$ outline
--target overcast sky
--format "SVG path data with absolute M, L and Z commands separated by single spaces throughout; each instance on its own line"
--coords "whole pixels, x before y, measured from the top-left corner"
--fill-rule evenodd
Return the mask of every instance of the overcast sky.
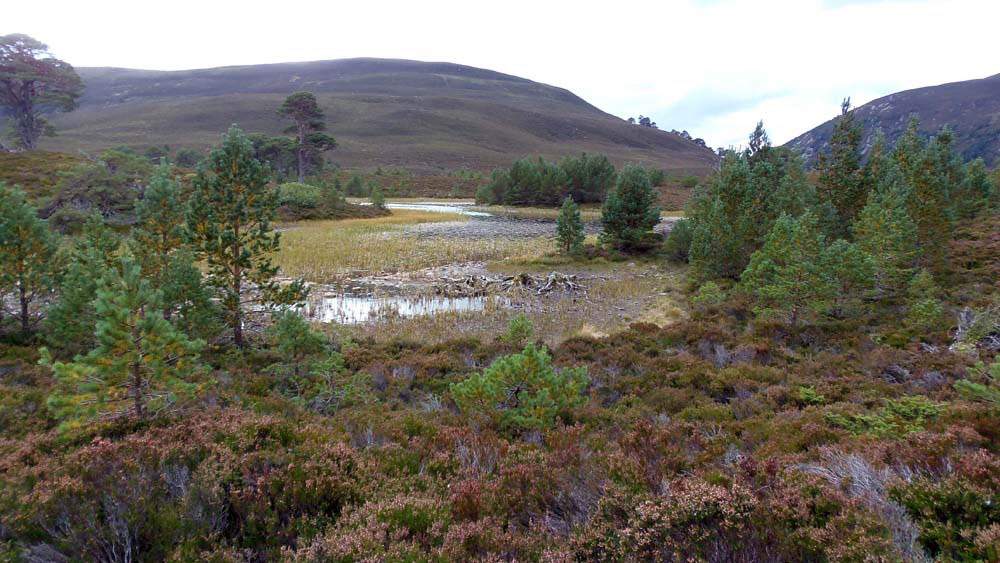
M 600 108 L 618 116 L 649 115 L 664 129 L 685 129 L 714 146 L 739 145 L 760 118 L 764 120 L 773 140 L 782 143 L 836 114 L 841 97 L 850 96 L 858 104 L 903 89 L 1000 74 L 997 41 L 1000 0 L 737 0 L 475 1 L 358 0 L 354 2 L 174 0 L 170 2 L 73 0 L 38 3 L 5 1 L 0 13 L 0 34 L 24 32 L 49 44 L 54 54 L 77 66 L 114 66 L 163 70 L 368 56 L 454 62 L 496 70 L 569 89 Z

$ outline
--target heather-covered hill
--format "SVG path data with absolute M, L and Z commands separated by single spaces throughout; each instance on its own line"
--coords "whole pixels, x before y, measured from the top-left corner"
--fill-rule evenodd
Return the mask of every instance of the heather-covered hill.
M 855 111 L 858 120 L 864 127 L 863 147 L 870 146 L 878 129 L 882 129 L 891 145 L 904 132 L 910 117 L 915 115 L 919 118 L 921 132 L 931 135 L 947 125 L 954 131 L 956 148 L 966 159 L 983 158 L 991 167 L 1000 162 L 1000 74 L 988 78 L 958 82 L 909 90 L 888 95 L 858 107 Z M 800 151 L 811 161 L 820 153 L 827 149 L 835 121 L 831 120 L 791 140 L 787 146 Z
M 671 133 L 633 125 L 601 111 L 567 90 L 500 73 L 456 64 L 377 59 L 348 59 L 165 72 L 114 68 L 79 68 L 86 87 L 79 110 L 53 118 L 60 136 L 42 141 L 46 149 L 72 152 L 80 149 L 91 151 L 118 145 L 144 147 L 154 141 L 177 147 L 205 148 L 217 142 L 219 133 L 235 122 L 248 131 L 278 134 L 288 125 L 275 113 L 286 95 L 299 90 L 314 91 L 327 115 L 330 130 L 341 145 L 332 155 L 335 162 L 350 167 L 399 166 L 418 171 L 464 168 L 485 170 L 533 153 L 555 158 L 587 151 L 605 153 L 618 163 L 629 161 L 686 173 L 708 171 L 716 162 L 712 151 Z

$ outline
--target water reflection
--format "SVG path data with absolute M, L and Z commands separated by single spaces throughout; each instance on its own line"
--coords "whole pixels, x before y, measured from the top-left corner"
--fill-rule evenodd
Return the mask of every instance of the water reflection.
M 448 312 L 481 311 L 485 309 L 490 298 L 481 296 L 475 297 L 449 297 L 427 296 L 423 297 L 405 296 L 378 296 L 327 295 L 309 302 L 304 312 L 308 317 L 321 322 L 345 324 L 356 324 L 375 321 L 393 317 L 413 317 Z
M 492 215 L 486 212 L 476 211 L 470 209 L 471 204 L 453 203 L 417 202 L 413 203 L 387 203 L 387 209 L 411 210 L 448 213 L 452 213 L 476 217 L 488 217 Z

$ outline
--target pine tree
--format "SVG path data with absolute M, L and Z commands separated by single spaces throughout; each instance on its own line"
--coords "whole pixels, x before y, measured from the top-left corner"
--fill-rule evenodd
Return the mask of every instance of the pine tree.
M 839 239 L 822 250 L 820 259 L 822 272 L 833 285 L 832 300 L 832 314 L 839 318 L 844 318 L 858 310 L 863 299 L 870 293 L 874 286 L 875 260 L 859 246 L 843 239 Z
M 991 179 L 985 164 L 982 159 L 976 159 L 966 165 L 965 173 L 961 183 L 952 192 L 952 214 L 958 219 L 968 219 L 989 207 L 996 189 Z
M 830 141 L 830 153 L 820 155 L 817 167 L 819 174 L 819 200 L 829 202 L 836 211 L 839 227 L 836 236 L 846 235 L 849 226 L 866 202 L 868 187 L 861 163 L 861 143 L 862 129 L 850 107 L 850 98 L 843 100 L 841 108 L 841 116 L 837 119 Z
M 867 203 L 861 211 L 852 227 L 855 241 L 861 250 L 872 257 L 875 269 L 875 288 L 880 296 L 891 297 L 900 293 L 906 286 L 911 276 L 918 253 L 918 246 L 916 226 L 909 215 L 907 204 L 909 198 L 908 189 L 895 165 L 890 165 L 883 175 L 879 186 L 869 194 Z
M 825 208 L 817 208 L 817 198 L 815 190 L 808 180 L 801 159 L 788 149 L 771 147 L 760 122 L 750 139 L 750 149 L 740 152 L 729 151 L 724 155 L 719 172 L 709 184 L 696 190 L 686 214 L 691 222 L 691 240 L 689 255 L 693 276 L 700 281 L 718 278 L 737 279 L 748 263 L 753 252 L 760 248 L 780 214 L 796 216 L 813 209 L 824 227 L 833 222 Z
M 171 176 L 172 168 L 162 164 L 155 172 L 142 198 L 136 205 L 137 225 L 133 230 L 129 245 L 141 267 L 143 276 L 162 291 L 164 317 L 188 333 L 210 337 L 216 329 L 215 319 L 217 312 L 196 265 L 194 254 L 187 243 L 184 225 L 186 207 L 180 183 Z
M 307 321 L 295 312 L 286 310 L 275 316 L 274 321 L 268 328 L 267 333 L 271 343 L 285 362 L 292 365 L 294 376 L 300 376 L 302 363 L 311 356 L 315 356 L 326 350 L 327 339 L 323 334 L 312 329 Z
M 208 283 L 221 293 L 223 307 L 237 347 L 244 346 L 244 306 L 253 301 L 265 305 L 290 303 L 301 299 L 304 293 L 303 283 L 296 282 L 282 288 L 275 279 L 278 268 L 272 265 L 270 255 L 279 249 L 280 234 L 274 231 L 271 224 L 278 206 L 278 192 L 268 187 L 269 173 L 264 164 L 254 158 L 252 143 L 235 124 L 224 137 L 222 146 L 213 151 L 196 177 L 187 218 L 187 228 L 197 254 L 208 264 Z
M 378 209 L 386 209 L 386 204 L 384 195 L 381 189 L 378 185 L 373 183 L 370 192 L 370 199 L 373 206 Z
M 53 287 L 53 259 L 57 245 L 56 239 L 45 222 L 38 217 L 36 209 L 28 203 L 24 192 L 16 188 L 8 188 L 0 182 L 0 312 L 5 288 L 10 288 L 15 292 L 18 305 L 18 314 L 22 336 L 27 337 L 31 331 L 31 315 L 30 308 L 33 302 L 47 293 Z
M 740 286 L 755 299 L 758 315 L 784 317 L 790 326 L 796 327 L 806 312 L 824 310 L 827 306 L 836 289 L 824 268 L 821 252 L 824 242 L 816 217 L 810 212 L 796 218 L 784 214 L 776 221 L 763 246 L 751 256 L 750 262 L 741 277 Z
M 625 167 L 619 175 L 615 188 L 609 193 L 602 210 L 603 231 L 601 235 L 601 240 L 617 249 L 628 252 L 641 251 L 649 248 L 655 238 L 653 228 L 660 222 L 660 210 L 656 203 L 657 195 L 650 183 L 646 172 L 643 168 L 629 165 Z
M 94 303 L 97 296 L 98 280 L 110 269 L 116 267 L 120 240 L 103 222 L 98 216 L 91 216 L 85 223 L 82 232 L 62 262 L 66 265 L 57 285 L 58 300 L 48 309 L 45 324 L 46 341 L 64 357 L 71 357 L 92 347 L 94 343 L 94 327 L 97 321 Z
M 567 254 L 579 252 L 582 247 L 585 237 L 583 224 L 579 207 L 576 204 L 571 197 L 567 197 L 564 201 L 557 219 L 557 241 L 562 252 Z
M 945 315 L 944 306 L 940 299 L 940 291 L 928 269 L 923 269 L 912 278 L 907 289 L 907 313 L 904 323 L 911 332 L 920 333 L 937 332 L 945 328 Z
M 108 270 L 100 281 L 95 304 L 98 319 L 95 332 L 97 345 L 87 356 L 78 356 L 70 363 L 52 362 L 47 350 L 43 352 L 42 363 L 51 366 L 57 380 L 57 390 L 49 397 L 49 405 L 56 416 L 64 421 L 64 428 L 77 426 L 91 421 L 132 417 L 140 420 L 171 406 L 178 398 L 192 394 L 198 387 L 189 379 L 199 369 L 198 354 L 201 343 L 191 341 L 164 319 L 160 307 L 160 292 L 153 289 L 148 280 L 142 279 L 140 266 L 132 257 L 124 256 L 118 267 Z
M 296 123 L 287 129 L 285 133 L 294 133 L 296 137 L 297 171 L 297 179 L 298 183 L 304 183 L 306 163 L 309 152 L 320 156 L 322 152 L 336 147 L 336 140 L 322 132 L 326 129 L 324 114 L 313 93 L 307 92 L 298 92 L 288 96 L 278 111 L 279 115 L 292 119 Z

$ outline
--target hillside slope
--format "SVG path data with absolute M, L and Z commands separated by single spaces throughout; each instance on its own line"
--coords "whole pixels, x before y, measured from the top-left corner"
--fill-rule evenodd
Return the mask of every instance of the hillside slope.
M 855 109 L 859 121 L 864 127 L 863 146 L 870 146 L 877 129 L 881 128 L 891 145 L 905 130 L 911 115 L 916 115 L 920 120 L 920 130 L 930 136 L 945 126 L 951 127 L 955 134 L 956 148 L 967 159 L 982 157 L 991 166 L 1000 164 L 1000 74 L 991 77 L 908 90 L 883 97 Z M 786 145 L 802 152 L 810 162 L 820 153 L 827 150 L 833 124 L 831 120 L 792 140 Z
M 171 72 L 104 68 L 78 68 L 87 88 L 79 110 L 53 118 L 60 135 L 43 143 L 46 150 L 90 151 L 121 144 L 139 147 L 165 143 L 175 147 L 203 148 L 213 144 L 232 122 L 251 132 L 280 133 L 287 125 L 275 112 L 287 94 L 304 89 L 315 93 L 327 114 L 330 131 L 341 144 L 330 156 L 335 162 L 351 167 L 397 166 L 428 171 L 459 168 L 488 169 L 534 153 L 554 157 L 587 151 L 606 153 L 619 163 L 633 161 L 687 173 L 710 169 L 716 159 L 711 151 L 670 133 L 634 126 L 603 112 L 568 91 L 509 75 L 455 64 L 379 59 L 349 59 L 341 60 L 234 67 Z

